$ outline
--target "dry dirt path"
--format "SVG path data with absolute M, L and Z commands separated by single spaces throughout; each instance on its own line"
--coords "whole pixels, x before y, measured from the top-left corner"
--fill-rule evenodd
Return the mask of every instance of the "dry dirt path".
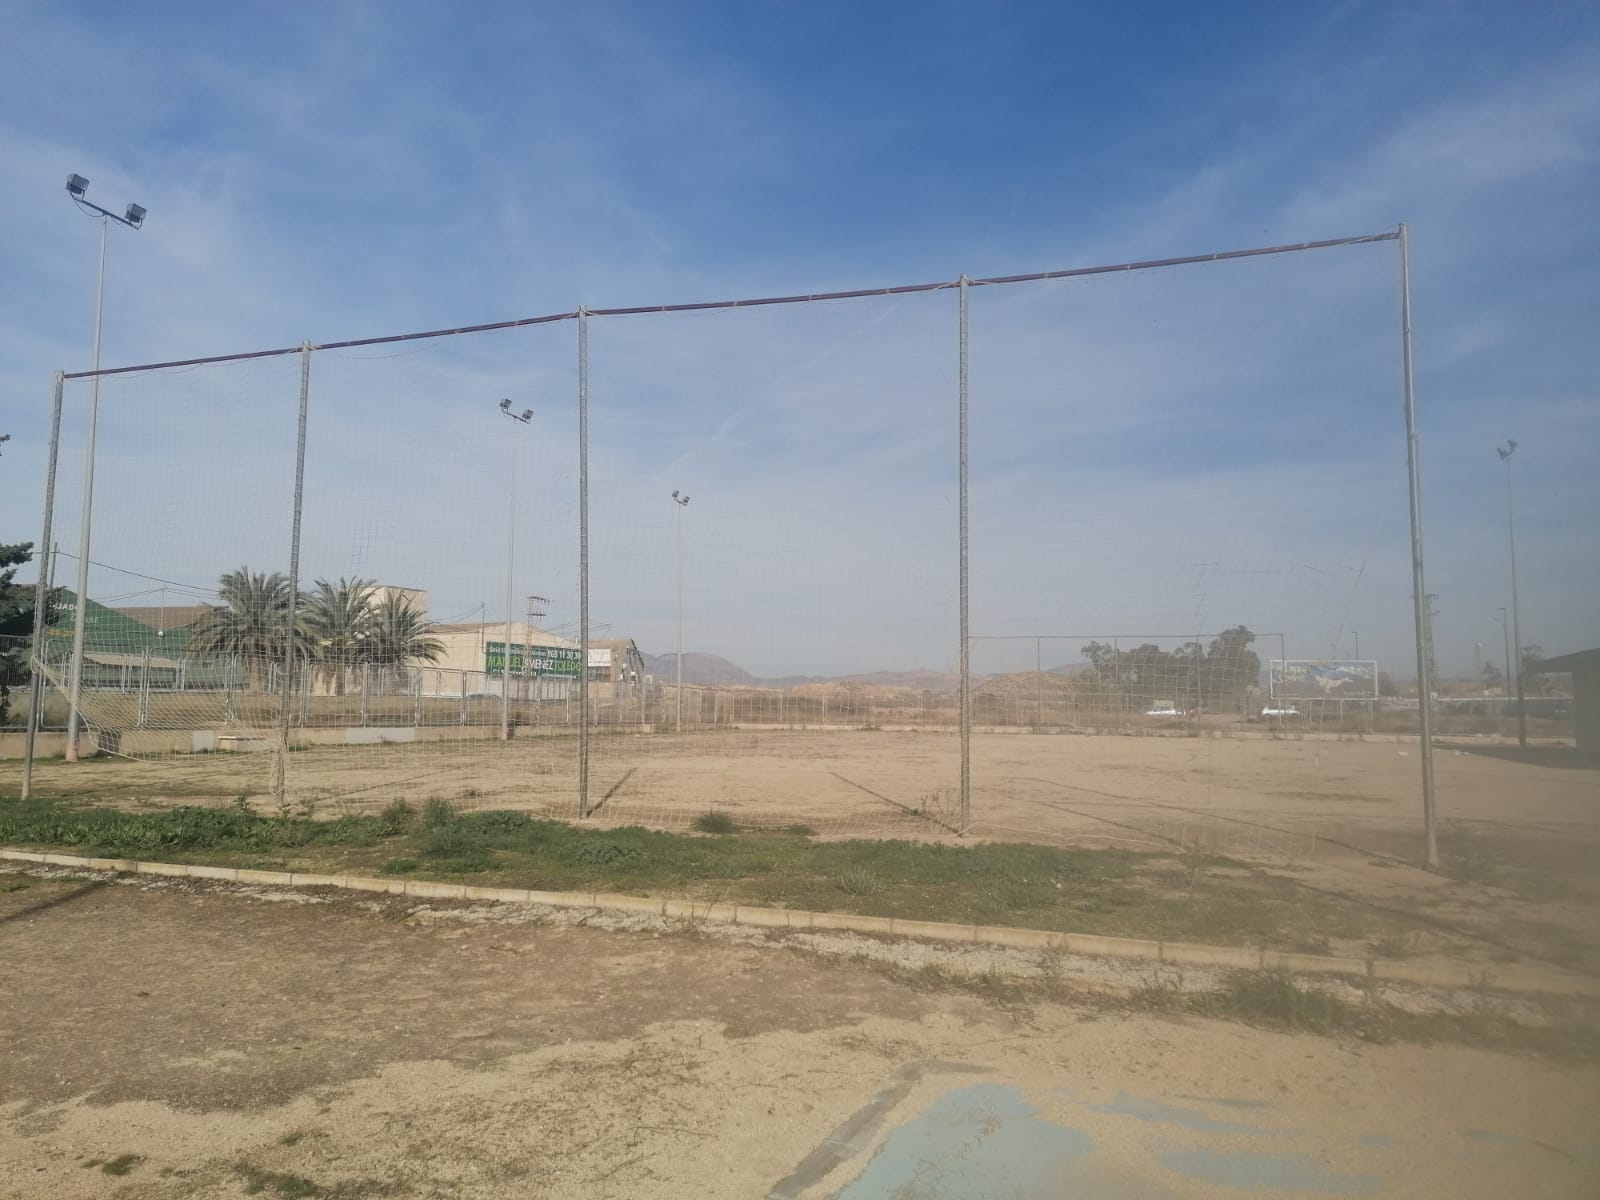
M 1302 1195 L 1579 1197 L 1600 1194 L 1600 1067 L 1456 1046 L 1368 1045 L 1254 1030 L 1234 1023 L 1049 1005 L 1013 1012 L 966 994 L 915 989 L 861 966 L 705 937 L 461 921 L 386 898 L 275 896 L 0 876 L 0 1197 L 175 1198 L 247 1195 L 369 1197 L 1025 1197 Z

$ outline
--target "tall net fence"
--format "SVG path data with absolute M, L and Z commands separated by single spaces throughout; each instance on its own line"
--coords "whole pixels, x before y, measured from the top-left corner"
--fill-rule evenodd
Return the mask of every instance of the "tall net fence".
M 804 827 L 822 835 L 974 836 L 1212 847 L 1291 856 L 1375 814 L 1412 821 L 1417 762 L 1375 735 L 1416 722 L 1386 679 L 1414 671 L 1392 250 L 1387 235 L 1319 249 L 1078 277 L 983 281 L 782 302 L 569 314 L 506 326 L 66 378 L 49 562 L 59 601 L 33 657 L 46 684 L 41 728 L 64 728 L 73 705 L 94 746 L 129 763 L 128 790 L 172 803 L 247 798 L 319 813 L 370 811 L 401 798 L 678 829 L 716 809 L 751 827 Z M 87 586 L 77 588 L 89 414 L 98 407 Z

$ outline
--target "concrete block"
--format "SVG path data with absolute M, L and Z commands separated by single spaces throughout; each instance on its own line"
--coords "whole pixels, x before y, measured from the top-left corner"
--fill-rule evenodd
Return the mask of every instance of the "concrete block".
M 291 873 L 291 885 L 298 887 L 324 887 L 343 888 L 345 884 L 345 877 L 308 873 Z
M 970 942 L 975 939 L 976 926 L 943 922 L 892 918 L 891 930 L 894 935 L 950 942 Z
M 1021 928 L 976 926 L 974 930 L 974 940 L 980 943 L 1033 951 L 1041 951 L 1062 945 L 1063 935 L 1055 932 Z
M 548 891 L 530 889 L 526 895 L 526 903 L 547 905 L 554 907 L 582 907 L 589 903 L 590 897 L 579 893 Z
M 407 880 L 404 895 L 411 897 L 439 899 L 465 899 L 465 885 L 413 880 Z
M 1508 965 L 1487 968 L 1481 973 L 1482 986 L 1505 991 L 1600 998 L 1600 980 L 1566 973 L 1559 973 L 1541 969 Z
M 137 861 L 124 859 L 90 858 L 86 860 L 89 869 L 93 870 L 126 873 L 132 873 L 137 870 Z
M 1161 944 L 1156 941 L 1074 933 L 1063 934 L 1062 946 L 1067 952 L 1092 956 L 1160 960 Z
M 789 910 L 762 907 L 742 906 L 736 909 L 734 915 L 734 923 L 752 927 L 775 928 L 789 928 Z
M 238 876 L 238 870 L 233 868 L 199 865 L 189 865 L 188 870 L 189 877 L 194 878 L 230 881 L 236 881 Z
M 667 918 L 686 920 L 705 920 L 711 907 L 710 903 L 667 898 L 662 901 L 661 914 Z
M 408 727 L 352 727 L 345 730 L 345 743 L 353 745 L 362 745 L 396 743 L 410 743 L 416 740 L 416 729 Z
M 1377 980 L 1407 983 L 1430 987 L 1460 988 L 1473 986 L 1476 973 L 1464 963 L 1440 963 L 1406 962 L 1372 958 L 1368 963 L 1370 977 Z
M 139 874 L 144 874 L 168 877 L 188 877 L 190 873 L 188 865 L 139 861 L 135 870 Z
M 1367 960 L 1348 957 L 1315 955 L 1301 953 L 1269 951 L 1263 950 L 1260 954 L 1262 967 L 1271 970 L 1281 970 L 1301 974 L 1330 974 L 1363 977 L 1367 975 Z
M 621 894 L 597 893 L 590 898 L 593 906 L 606 911 L 624 912 L 644 914 L 658 917 L 664 915 L 664 901 L 660 898 L 639 897 Z
M 527 895 L 526 889 L 515 889 L 464 885 L 464 899 L 493 903 L 524 903 Z
M 404 894 L 405 883 L 404 879 L 388 879 L 354 876 L 347 876 L 345 880 L 345 887 L 354 890 L 394 894 Z
M 271 886 L 290 886 L 293 877 L 287 872 L 257 870 L 241 868 L 237 872 L 237 881 L 241 883 Z
M 1160 956 L 1162 961 L 1185 965 L 1249 969 L 1261 967 L 1261 952 L 1257 949 L 1241 947 L 1227 947 L 1192 943 L 1160 942 Z
M 0 857 L 10 860 L 26 862 L 42 863 L 46 862 L 46 855 L 40 852 L 7 849 L 0 852 Z
M 42 856 L 46 864 L 66 867 L 87 868 L 89 860 L 83 856 L 47 853 Z
M 892 921 L 888 918 L 851 914 L 815 912 L 812 916 L 811 925 L 812 929 L 833 929 L 882 936 L 892 936 Z

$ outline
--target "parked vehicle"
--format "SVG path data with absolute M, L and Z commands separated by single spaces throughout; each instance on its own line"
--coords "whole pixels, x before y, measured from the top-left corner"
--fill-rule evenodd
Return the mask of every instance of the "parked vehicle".
M 1294 707 L 1280 703 L 1270 704 L 1261 710 L 1260 717 L 1264 720 L 1290 718 L 1297 718 L 1302 714 Z

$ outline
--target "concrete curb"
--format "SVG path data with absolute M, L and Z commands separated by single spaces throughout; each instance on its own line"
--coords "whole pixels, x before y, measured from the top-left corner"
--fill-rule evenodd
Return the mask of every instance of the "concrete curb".
M 887 937 L 903 937 L 1169 964 L 1244 969 L 1281 969 L 1292 973 L 1345 976 L 1434 988 L 1483 988 L 1505 992 L 1600 998 L 1600 979 L 1511 965 L 1480 966 L 1461 962 L 1411 963 L 1386 959 L 1330 956 L 1009 927 L 996 927 L 611 894 L 480 887 L 427 881 L 295 873 L 90 857 L 0 848 L 0 860 L 97 871 L 296 888 L 321 887 L 392 894 L 417 898 L 542 905 L 644 915 L 694 922 L 713 922 L 773 929 L 833 930 Z

